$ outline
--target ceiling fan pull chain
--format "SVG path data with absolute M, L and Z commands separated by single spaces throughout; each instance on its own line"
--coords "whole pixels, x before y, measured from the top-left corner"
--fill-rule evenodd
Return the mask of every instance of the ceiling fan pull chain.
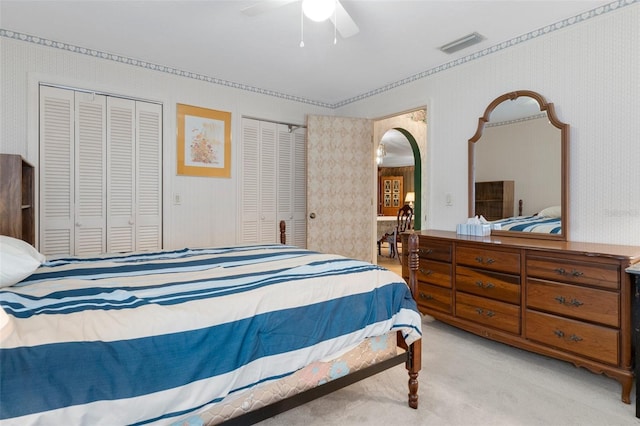
M 338 26 L 337 17 L 337 4 L 336 7 L 334 9 L 334 45 L 338 44 L 337 43 L 337 24 Z M 337 0 L 336 0 L 336 4 L 337 2 Z
M 304 20 L 304 14 L 302 6 L 301 7 L 301 40 L 299 45 L 302 49 L 304 46 L 303 36 Z

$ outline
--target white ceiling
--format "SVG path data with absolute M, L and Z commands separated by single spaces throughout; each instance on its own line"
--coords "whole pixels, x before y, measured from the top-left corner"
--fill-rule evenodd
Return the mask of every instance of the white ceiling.
M 359 27 L 359 34 L 333 43 L 333 24 L 329 21 L 317 24 L 306 19 L 304 27 L 304 48 L 299 47 L 301 32 L 301 2 L 297 1 L 255 16 L 248 16 L 240 11 L 257 1 L 129 0 L 58 0 L 0 0 L 0 28 L 46 39 L 123 56 L 298 98 L 303 101 L 323 106 L 335 107 L 443 64 L 609 3 L 609 1 L 564 0 L 385 1 L 341 0 L 344 7 Z M 475 31 L 487 38 L 481 43 L 451 55 L 440 52 L 438 47 Z
M 378 166 L 381 167 L 399 167 L 414 166 L 415 162 L 413 152 L 410 143 L 404 134 L 399 131 L 394 129 L 389 129 L 383 136 L 381 142 L 385 147 L 386 154 Z

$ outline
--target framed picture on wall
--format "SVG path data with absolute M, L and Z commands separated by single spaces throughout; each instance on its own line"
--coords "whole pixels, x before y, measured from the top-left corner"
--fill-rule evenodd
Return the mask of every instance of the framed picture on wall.
M 230 177 L 231 165 L 231 113 L 181 104 L 177 104 L 177 174 L 182 175 L 208 177 Z

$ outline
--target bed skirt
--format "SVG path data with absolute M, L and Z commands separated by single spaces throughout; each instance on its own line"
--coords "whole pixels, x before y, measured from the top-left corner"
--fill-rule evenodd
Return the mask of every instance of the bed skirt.
M 366 339 L 354 348 L 342 354 L 338 354 L 330 359 L 315 362 L 282 379 L 258 385 L 239 394 L 230 395 L 222 401 L 198 413 L 189 416 L 173 423 L 174 426 L 185 425 L 216 425 L 286 399 L 316 387 L 393 358 L 398 355 L 397 336 L 395 331 L 384 335 Z

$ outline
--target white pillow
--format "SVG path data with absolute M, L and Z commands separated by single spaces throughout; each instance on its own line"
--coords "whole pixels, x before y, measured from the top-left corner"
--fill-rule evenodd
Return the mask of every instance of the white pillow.
M 561 206 L 552 206 L 544 209 L 539 212 L 538 215 L 539 216 L 547 217 L 552 218 L 560 218 L 561 216 Z
M 0 288 L 14 285 L 30 275 L 46 260 L 45 256 L 40 253 L 31 245 L 21 240 L 6 236 L 0 236 Z

